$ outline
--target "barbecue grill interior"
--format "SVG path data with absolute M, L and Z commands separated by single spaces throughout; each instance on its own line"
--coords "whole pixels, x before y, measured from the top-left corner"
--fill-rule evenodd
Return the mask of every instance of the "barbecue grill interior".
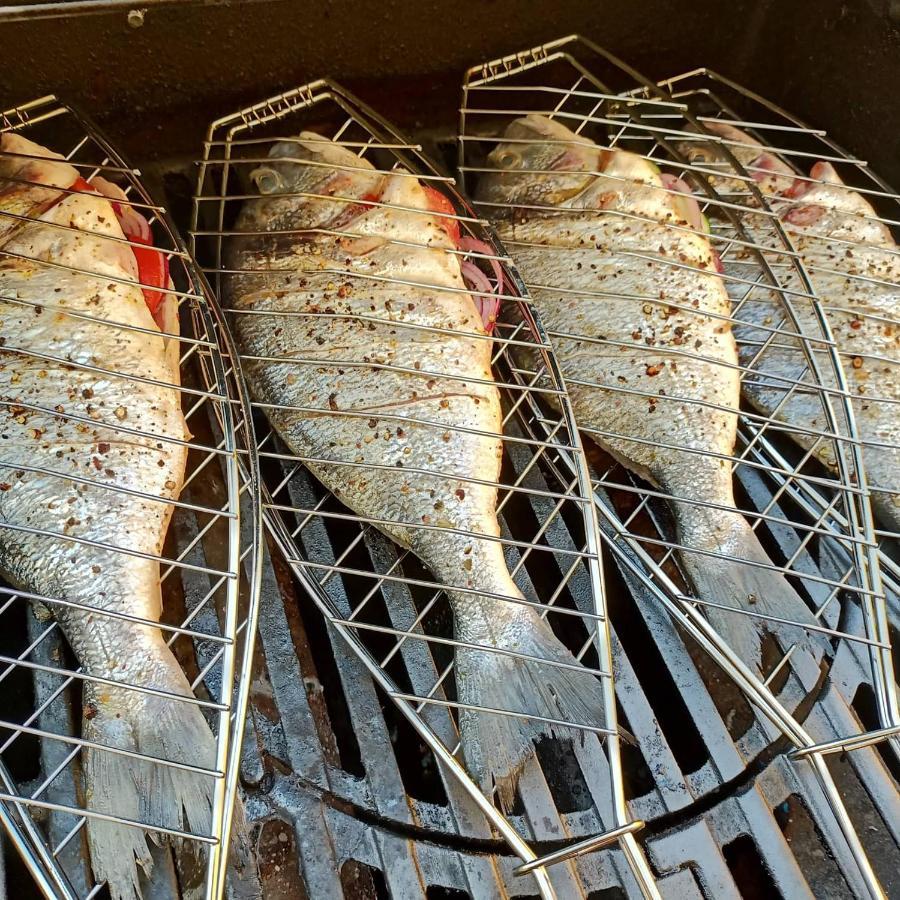
M 561 2 L 548 6 L 507 0 L 485 3 L 321 2 L 270 2 L 150 7 L 139 27 L 124 12 L 0 23 L 4 44 L 0 108 L 53 92 L 95 116 L 186 235 L 198 155 L 208 121 L 250 102 L 324 75 L 340 80 L 397 125 L 449 171 L 454 167 L 461 72 L 469 66 L 573 31 L 586 34 L 653 80 L 708 65 L 817 125 L 895 185 L 900 183 L 900 107 L 895 96 L 900 77 L 900 13 L 883 1 L 712 4 Z M 534 883 L 511 872 L 517 862 L 339 638 L 329 630 L 276 551 L 264 564 L 260 627 L 241 778 L 255 831 L 266 898 L 429 899 L 535 897 Z M 642 836 L 664 897 L 848 897 L 862 892 L 849 856 L 806 770 L 786 760 L 787 742 L 773 734 L 742 695 L 650 599 L 640 603 L 607 552 L 605 572 L 617 668 L 626 794 L 635 816 L 648 822 Z M 549 744 L 538 748 L 540 765 L 519 800 L 512 819 L 541 853 L 597 831 L 602 776 L 572 749 Z M 829 757 L 830 767 L 888 895 L 900 894 L 896 784 L 900 770 L 888 747 Z M 842 689 L 789 698 L 814 717 L 839 731 L 879 727 L 862 651 L 837 657 L 829 675 Z M 609 900 L 638 895 L 621 850 L 611 848 L 559 867 L 554 880 L 560 897 Z M 7 840 L 0 861 L 0 899 L 27 900 L 40 895 Z M 35 636 L 31 610 L 21 604 L 3 614 L 0 654 L 16 658 Z M 35 689 L 29 672 L 16 668 L 4 684 L 4 717 L 17 722 L 33 711 Z M 4 759 L 18 779 L 38 785 L 46 773 L 37 762 L 37 741 L 20 738 Z M 396 610 L 380 604 L 372 624 L 389 625 L 395 615 L 416 614 L 415 596 L 395 596 Z M 327 554 L 348 537 L 323 531 L 316 536 Z M 446 609 L 434 611 L 434 631 L 451 630 Z M 157 882 L 158 897 L 173 896 L 174 882 Z M 396 677 L 409 680 L 408 662 L 397 659 Z M 65 644 L 47 642 L 46 652 L 66 654 Z M 541 507 L 524 505 L 522 516 L 541 516 Z M 599 454 L 592 459 L 598 472 L 611 463 Z

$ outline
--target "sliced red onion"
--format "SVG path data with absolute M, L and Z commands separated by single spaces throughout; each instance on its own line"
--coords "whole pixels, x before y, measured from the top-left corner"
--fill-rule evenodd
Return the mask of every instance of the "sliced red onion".
M 674 190 L 691 196 L 692 192 L 688 184 L 682 179 L 670 173 L 661 172 L 660 176 L 663 186 L 668 189 Z
M 132 240 L 148 244 L 152 243 L 152 233 L 149 223 L 145 217 L 136 211 L 133 207 L 116 203 L 112 203 L 125 236 Z
M 458 244 L 458 248 L 463 251 L 480 253 L 485 255 L 493 270 L 494 277 L 499 287 L 504 280 L 502 267 L 497 259 L 495 250 L 487 243 L 470 236 L 460 238 Z
M 810 180 L 803 178 L 795 178 L 791 186 L 786 189 L 782 192 L 783 196 L 794 199 L 800 198 L 804 195 L 814 186 Z
M 499 313 L 501 302 L 500 298 L 483 297 L 478 304 L 479 309 L 487 333 L 492 333 L 496 323 Z
M 783 220 L 792 224 L 803 226 L 814 224 L 825 212 L 825 208 L 819 205 L 813 204 L 807 204 L 793 207 L 783 215 Z
M 127 201 L 127 195 L 120 187 L 100 176 L 96 176 L 90 181 L 91 186 L 111 200 L 111 204 L 126 238 L 146 244 L 152 244 L 152 232 L 148 220 L 126 202 L 123 206 L 122 201 Z
M 781 174 L 782 167 L 780 161 L 773 155 L 767 152 L 763 152 L 750 163 L 750 168 L 754 170 L 751 174 L 754 180 L 758 182 L 764 182 L 773 175 L 777 175 Z
M 475 263 L 469 260 L 464 260 L 461 265 L 461 271 L 464 279 L 469 287 L 478 292 L 484 294 L 489 294 L 494 293 L 494 288 L 486 274 L 479 269 Z
M 488 333 L 492 332 L 497 318 L 501 302 L 500 298 L 492 295 L 504 293 L 505 279 L 501 264 L 496 258 L 496 252 L 489 244 L 470 236 L 460 238 L 457 247 L 464 251 L 484 254 L 491 266 L 494 276 L 493 283 L 473 260 L 465 259 L 461 265 L 461 272 L 467 285 L 474 291 L 473 298 L 481 316 L 485 328 Z

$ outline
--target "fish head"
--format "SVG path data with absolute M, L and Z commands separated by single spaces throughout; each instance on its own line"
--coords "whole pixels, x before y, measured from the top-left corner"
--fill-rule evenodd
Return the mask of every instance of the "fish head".
M 712 120 L 704 122 L 704 134 L 715 136 L 713 140 L 704 140 L 697 128 L 689 127 L 686 131 L 690 138 L 678 142 L 678 148 L 686 157 L 690 163 L 703 168 L 715 187 L 721 190 L 741 190 L 740 179 L 734 178 L 734 167 L 731 157 L 735 159 L 757 183 L 760 190 L 764 195 L 775 195 L 789 189 L 794 181 L 795 173 L 786 162 L 745 131 L 727 123 Z M 722 175 L 709 175 L 710 171 L 720 171 Z
M 366 159 L 358 156 L 349 148 L 313 132 L 304 131 L 295 139 L 277 141 L 270 147 L 266 160 L 251 170 L 248 176 L 260 199 L 245 206 L 244 215 L 258 219 L 265 231 L 275 228 L 311 228 L 351 217 L 363 208 L 356 201 L 378 199 L 385 177 Z
M 544 116 L 532 114 L 515 120 L 508 127 L 501 142 L 487 156 L 487 166 L 492 170 L 483 175 L 478 183 L 477 198 L 480 202 L 499 205 L 489 213 L 503 215 L 502 206 L 539 206 L 554 207 L 566 204 L 587 188 L 600 169 L 604 151 L 591 141 L 573 132 L 560 123 Z
M 251 171 L 250 178 L 258 192 L 265 196 L 289 193 L 306 193 L 332 196 L 346 191 L 353 197 L 361 197 L 372 190 L 381 180 L 369 161 L 356 155 L 351 149 L 315 133 L 306 131 L 301 133 L 297 139 L 279 141 L 273 144 L 268 153 L 268 160 Z

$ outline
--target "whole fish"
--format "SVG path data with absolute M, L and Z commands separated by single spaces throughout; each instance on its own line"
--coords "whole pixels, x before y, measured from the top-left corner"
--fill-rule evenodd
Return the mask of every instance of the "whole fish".
M 216 742 L 198 706 L 158 694 L 126 689 L 125 684 L 193 698 L 190 686 L 159 629 L 106 616 L 107 611 L 157 621 L 161 612 L 160 556 L 170 516 L 183 482 L 189 436 L 179 400 L 177 339 L 160 336 L 158 321 L 178 325 L 174 298 L 136 285 L 141 268 L 109 200 L 59 156 L 17 134 L 0 134 L 0 448 L 0 573 L 17 588 L 79 606 L 49 604 L 87 676 L 83 693 L 82 737 L 86 742 L 213 769 Z M 213 782 L 209 776 L 87 746 L 82 754 L 86 809 L 99 813 L 209 833 Z M 145 831 L 89 816 L 87 832 L 93 870 L 98 881 L 108 880 L 113 900 L 139 900 L 138 867 L 149 873 L 151 860 Z M 120 201 L 122 194 L 103 184 Z
M 341 502 L 418 556 L 446 589 L 453 611 L 458 647 L 455 656 L 462 742 L 468 767 L 486 789 L 494 781 L 502 804 L 511 806 L 517 774 L 534 751 L 533 738 L 561 730 L 533 719 L 474 711 L 473 706 L 594 725 L 602 722 L 602 693 L 597 679 L 580 669 L 534 606 L 525 605 L 505 562 L 496 508 L 502 449 L 500 398 L 491 373 L 491 342 L 453 251 L 459 238 L 448 200 L 405 170 L 383 174 L 348 149 L 310 132 L 272 145 L 268 163 L 250 174 L 262 196 L 243 205 L 236 231 L 264 232 L 230 240 L 228 289 L 245 372 L 254 395 L 267 405 L 270 421 L 293 452 L 305 458 L 309 469 Z
M 770 561 L 746 518 L 735 509 L 731 462 L 735 442 L 740 388 L 736 348 L 729 321 L 730 305 L 696 203 L 682 193 L 685 187 L 639 156 L 620 150 L 607 151 L 548 117 L 532 115 L 513 121 L 487 160 L 492 171 L 480 178 L 476 195 L 524 277 L 553 342 L 580 426 L 625 466 L 670 494 L 683 564 L 712 624 L 749 666 L 760 666 L 762 631 L 772 629 L 792 641 L 803 638 L 800 630 L 731 611 L 737 609 L 806 624 L 815 622 L 808 608 Z
M 900 253 L 890 230 L 867 199 L 843 183 L 831 163 L 815 162 L 808 178 L 796 177 L 787 164 L 748 134 L 736 128 L 711 122 L 707 126 L 740 150 L 736 155 L 743 162 L 750 156 L 753 172 L 777 173 L 777 178 L 755 175 L 772 211 L 778 215 L 819 299 L 841 358 L 843 372 L 852 400 L 854 417 L 863 445 L 863 461 L 875 513 L 887 528 L 900 534 Z M 796 339 L 781 338 L 754 363 L 759 375 L 744 381 L 744 392 L 756 408 L 783 421 L 828 431 L 823 406 L 816 391 L 798 389 L 787 398 L 785 383 L 767 376 L 776 375 L 790 380 L 813 381 L 801 345 Z M 779 321 L 780 305 L 772 294 L 758 291 L 742 302 L 736 314 L 746 326 L 737 330 L 742 360 L 753 361 L 769 333 L 751 326 Z M 812 304 L 801 296 L 806 290 L 799 273 L 788 266 L 780 266 L 780 282 L 791 298 L 800 332 L 814 337 L 822 333 Z M 815 436 L 796 430 L 791 435 L 833 471 L 837 465 L 832 440 L 818 441 Z M 692 161 L 720 161 L 722 151 L 711 143 L 693 140 L 683 145 Z M 773 247 L 771 219 L 752 215 L 744 219 L 753 239 Z M 825 389 L 837 389 L 834 373 L 822 350 L 818 349 L 820 375 Z M 840 429 L 847 428 L 838 404 L 833 401 Z M 738 262 L 753 258 L 749 250 L 737 256 Z

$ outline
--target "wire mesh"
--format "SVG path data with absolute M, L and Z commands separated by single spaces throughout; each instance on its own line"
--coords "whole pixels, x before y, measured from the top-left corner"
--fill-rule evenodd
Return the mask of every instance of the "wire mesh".
M 867 166 L 815 129 L 738 85 L 709 71 L 676 77 L 662 84 L 676 98 L 690 103 L 705 134 L 686 137 L 682 148 L 723 200 L 733 206 L 746 232 L 764 248 L 771 265 L 785 269 L 785 259 L 793 257 L 829 321 L 853 410 L 875 517 L 875 529 L 869 539 L 878 542 L 878 559 L 886 602 L 874 602 L 868 611 L 869 633 L 888 645 L 899 624 L 896 556 L 898 487 L 896 418 L 898 362 L 896 324 L 898 277 L 895 240 L 899 196 Z M 873 670 L 879 682 L 879 712 L 884 728 L 848 742 L 830 742 L 829 750 L 847 749 L 896 735 L 900 724 L 891 657 L 873 658 Z M 833 519 L 846 526 L 839 510 L 829 509 L 828 498 L 814 485 L 784 484 L 786 491 L 810 507 L 829 526 Z M 734 293 L 737 317 L 742 306 L 755 300 L 751 292 Z M 754 262 L 738 254 L 734 264 L 752 276 Z M 764 436 L 759 446 L 772 458 L 779 452 Z M 748 332 L 741 344 L 750 356 L 754 334 Z M 797 276 L 789 272 L 785 285 L 796 288 Z
M 591 43 L 572 36 L 472 68 L 465 79 L 460 131 L 460 169 L 477 208 L 494 221 L 504 245 L 518 265 L 538 308 L 582 306 L 607 319 L 602 328 L 576 319 L 548 324 L 570 391 L 603 392 L 606 410 L 574 402 L 581 430 L 614 456 L 591 452 L 601 523 L 613 554 L 633 575 L 646 580 L 676 619 L 704 646 L 776 726 L 807 754 L 817 745 L 800 724 L 808 709 L 805 701 L 828 683 L 828 666 L 843 644 L 867 648 L 880 700 L 890 661 L 889 636 L 879 626 L 884 600 L 855 422 L 828 319 L 794 253 L 778 254 L 745 227 L 731 200 L 720 196 L 680 154 L 676 144 L 691 121 L 685 105 L 652 89 L 638 74 Z M 738 488 L 735 506 L 760 539 L 768 559 L 729 552 L 727 546 L 700 547 L 681 538 L 676 523 L 688 505 L 713 511 L 729 507 L 700 490 L 691 494 L 661 488 L 659 475 L 633 448 L 641 443 L 694 454 L 696 467 L 711 455 L 728 463 Z M 769 615 L 751 594 L 735 613 L 766 624 L 773 634 L 763 640 L 760 669 L 713 630 L 705 617 L 715 612 L 718 629 L 729 631 L 719 599 L 690 593 L 689 584 L 698 582 L 697 550 L 724 563 L 736 581 L 748 560 L 776 574 L 803 598 L 800 617 Z M 753 319 L 756 347 L 751 359 L 682 337 L 707 325 L 731 331 L 731 309 L 706 302 L 712 280 L 756 298 L 766 315 Z M 681 409 L 660 427 L 652 425 L 657 406 L 666 407 L 660 372 L 705 365 L 703 388 L 739 376 L 745 388 L 755 382 L 769 391 L 770 412 L 716 398 L 675 386 Z M 717 417 L 723 408 L 739 414 L 735 447 L 678 442 L 678 415 Z M 819 754 L 809 755 L 873 896 L 882 892 Z M 594 380 L 586 356 L 560 349 L 574 340 L 589 343 L 599 356 L 626 352 L 647 369 L 636 377 L 613 365 Z M 701 199 L 712 229 L 683 202 L 684 178 L 693 173 L 706 190 Z M 786 422 L 780 410 L 791 407 L 798 395 L 816 407 L 804 422 Z M 837 578 L 823 562 L 823 544 L 839 546 L 844 563 Z M 606 193 L 579 208 L 579 196 L 601 181 Z M 821 507 L 793 503 L 809 488 L 823 501 Z M 729 271 L 729 260 L 740 255 L 751 258 L 755 267 Z M 787 619 L 807 632 L 802 640 L 778 630 Z M 692 268 L 688 290 L 679 292 L 673 274 Z M 848 628 L 847 609 L 859 606 L 864 614 L 854 629 Z M 700 240 L 709 255 L 698 265 L 688 255 Z M 836 473 L 820 465 L 816 457 L 826 448 Z M 646 404 L 643 420 L 627 411 L 636 401 Z M 824 635 L 831 644 L 820 661 L 815 647 Z M 873 736 L 863 728 L 851 738 L 868 744 Z M 592 262 L 600 272 L 597 276 L 577 274 Z M 791 436 L 803 433 L 806 447 L 799 452 Z M 585 251 L 571 241 L 586 231 Z M 639 189 L 648 190 L 657 208 L 649 207 Z M 625 236 L 645 232 L 645 245 Z M 714 213 L 731 229 L 718 232 Z M 628 468 L 652 476 L 650 485 Z M 530 175 L 530 194 L 520 187 Z
M 320 81 L 266 100 L 212 124 L 204 150 L 191 227 L 197 249 L 242 334 L 242 318 L 267 314 L 237 301 L 245 274 L 259 278 L 254 296 L 298 292 L 291 306 L 269 313 L 264 332 L 279 338 L 287 315 L 306 319 L 311 348 L 279 347 L 277 339 L 263 355 L 244 346 L 242 361 L 257 392 L 259 451 L 265 477 L 264 520 L 303 586 L 443 767 L 450 771 L 533 874 L 544 897 L 556 894 L 536 855 L 499 809 L 497 787 L 481 779 L 481 790 L 465 772 L 460 723 L 510 717 L 530 729 L 540 720 L 546 732 L 561 728 L 607 763 L 611 813 L 604 832 L 571 849 L 573 854 L 618 842 L 647 897 L 656 892 L 623 800 L 611 660 L 595 519 L 586 465 L 554 358 L 518 278 L 486 227 L 421 151 L 339 86 Z M 335 473 L 356 465 L 353 477 L 394 479 L 404 459 L 377 451 L 348 458 L 328 445 L 288 446 L 262 416 L 275 418 L 286 431 L 296 411 L 326 422 L 363 422 L 371 433 L 357 441 L 356 448 L 440 427 L 447 444 L 472 435 L 460 459 L 439 459 L 395 483 L 400 497 L 426 479 L 439 499 L 425 516 L 401 508 L 362 515 L 337 500 L 349 494 Z M 497 543 L 515 583 L 489 589 L 491 617 L 503 621 L 518 606 L 539 614 L 569 651 L 534 650 L 527 633 L 512 645 L 468 627 L 458 591 L 485 595 L 481 562 L 462 585 L 456 575 L 439 580 L 407 549 L 415 541 L 400 526 L 436 533 L 429 540 L 472 540 L 464 553 Z M 563 716 L 564 704 L 538 701 L 493 704 L 464 693 L 455 672 L 466 650 L 509 674 L 490 679 L 498 683 L 539 662 L 547 679 L 570 677 L 588 692 L 598 678 L 604 700 L 595 720 Z M 337 186 L 275 191 L 272 196 L 308 210 L 330 209 L 324 221 L 298 222 L 289 215 L 249 227 L 238 220 L 240 207 L 260 195 L 248 187 L 250 170 L 280 156 L 335 178 Z M 380 336 L 372 337 L 371 356 L 353 355 L 352 336 L 361 327 L 375 332 L 387 320 L 396 331 L 431 342 L 464 336 L 452 352 L 469 356 L 469 366 L 455 370 L 438 361 L 378 355 Z M 466 455 L 492 450 L 498 432 L 441 413 L 480 384 L 498 387 L 502 403 L 502 465 L 499 476 L 473 465 Z M 395 414 L 373 400 L 346 407 L 338 379 L 362 363 L 372 371 L 373 397 L 379 398 L 378 378 L 401 376 L 397 389 L 416 398 L 440 385 L 441 403 L 406 410 L 398 395 Z M 335 392 L 286 403 L 261 387 L 267 368 L 286 362 L 302 370 L 325 362 L 335 377 Z M 459 297 L 480 297 L 485 312 L 499 299 L 505 315 L 480 327 L 407 315 L 424 299 L 429 310 Z M 450 484 L 461 505 L 469 491 L 496 492 L 501 532 L 493 538 L 490 526 L 468 525 L 454 502 L 440 499 Z M 342 255 L 374 237 L 374 243 L 400 253 L 394 268 L 379 266 L 360 275 Z M 230 249 L 267 231 L 272 235 L 267 248 L 249 265 Z M 416 615 L 382 619 L 398 592 L 413 597 Z M 323 259 L 314 269 L 330 280 L 301 293 L 313 276 L 296 259 L 310 253 Z M 428 660 L 413 684 L 403 666 L 412 653 Z M 481 377 L 472 360 L 488 342 L 491 370 Z M 354 195 L 352 178 L 360 173 L 382 185 Z M 343 301 L 359 293 L 376 298 L 364 312 Z M 554 540 L 562 522 L 576 538 L 573 543 Z M 528 505 L 540 500 L 545 514 L 536 520 Z M 435 277 L 435 265 L 452 273 L 450 280 Z M 299 284 L 290 281 L 293 267 L 304 269 Z M 289 249 L 287 266 L 277 258 L 283 248 Z M 453 597 L 457 605 L 455 626 L 450 625 Z M 335 342 L 349 333 L 350 348 Z M 279 376 L 290 386 L 293 369 Z
M 125 869 L 135 867 L 131 853 L 149 857 L 141 832 L 151 841 L 153 861 L 143 858 L 140 884 L 127 877 L 109 885 L 114 897 L 137 895 L 176 867 L 182 887 L 206 898 L 223 897 L 258 602 L 261 520 L 249 405 L 232 367 L 230 339 L 220 312 L 166 215 L 91 121 L 50 95 L 1 113 L 0 262 L 3 314 L 4 496 L 22 501 L 3 505 L 4 578 L 0 610 L 17 650 L 4 654 L 0 679 L 9 687 L 0 732 L 0 815 L 10 837 L 46 896 L 84 899 L 102 894 L 87 862 L 102 834 L 112 834 Z M 194 822 L 181 811 L 182 796 L 165 793 L 180 778 L 190 779 L 200 798 Z M 50 514 L 35 510 L 28 486 L 41 491 Z M 115 784 L 131 779 L 141 798 L 117 792 Z M 186 720 L 197 743 L 182 753 Z M 133 465 L 151 459 L 161 477 Z M 22 566 L 37 551 L 39 562 L 29 571 Z M 96 771 L 108 773 L 109 782 L 89 778 Z M 157 846 L 170 837 L 174 852 Z M 168 408 L 170 420 L 154 414 Z

